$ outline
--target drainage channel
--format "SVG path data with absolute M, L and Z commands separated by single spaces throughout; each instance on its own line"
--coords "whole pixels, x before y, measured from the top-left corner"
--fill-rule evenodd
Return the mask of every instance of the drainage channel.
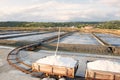
M 12 31 L 10 32 L 1 32 L 0 35 L 5 35 L 16 34 L 25 33 L 29 33 L 25 31 Z
M 40 34 L 51 33 L 49 32 L 37 32 L 33 33 L 29 33 L 23 34 L 19 34 L 7 36 L 1 36 L 0 39 L 4 39 L 13 38 L 25 36 L 35 35 Z

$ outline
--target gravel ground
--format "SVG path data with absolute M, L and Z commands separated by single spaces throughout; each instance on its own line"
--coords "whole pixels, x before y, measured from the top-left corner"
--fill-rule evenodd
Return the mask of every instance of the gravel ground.
M 0 73 L 0 76 L 1 80 L 41 80 L 39 78 L 35 78 L 30 76 L 30 75 L 25 74 L 20 71 L 16 70 L 11 70 L 7 72 Z
M 30 75 L 22 73 L 22 72 L 17 70 L 8 64 L 6 60 L 8 53 L 13 49 L 15 48 L 11 47 L 0 46 L 0 80 L 41 80 L 39 78 L 35 78 L 30 76 Z

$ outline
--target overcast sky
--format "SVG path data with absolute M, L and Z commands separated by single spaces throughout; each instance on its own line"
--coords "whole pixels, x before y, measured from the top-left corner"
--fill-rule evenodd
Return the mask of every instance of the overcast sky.
M 51 22 L 57 22 L 74 21 L 103 21 L 116 20 L 120 20 L 120 0 L 0 0 L 0 21 L 28 21 Z

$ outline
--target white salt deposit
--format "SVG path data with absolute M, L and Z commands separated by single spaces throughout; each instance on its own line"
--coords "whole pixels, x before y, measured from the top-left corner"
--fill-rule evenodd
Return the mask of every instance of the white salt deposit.
M 65 57 L 57 55 L 58 56 L 48 56 L 44 58 L 40 59 L 37 61 L 35 62 L 38 63 L 44 64 L 53 65 L 61 66 L 73 68 L 77 62 L 77 61 L 72 58 L 68 57 Z
M 41 80 L 55 80 L 57 79 L 51 78 L 44 78 Z
M 114 72 L 120 73 L 120 62 L 113 61 L 107 60 L 98 60 L 91 62 L 87 63 L 87 67 L 88 69 L 97 70 L 105 71 Z
M 67 80 L 65 78 L 61 78 L 58 80 Z

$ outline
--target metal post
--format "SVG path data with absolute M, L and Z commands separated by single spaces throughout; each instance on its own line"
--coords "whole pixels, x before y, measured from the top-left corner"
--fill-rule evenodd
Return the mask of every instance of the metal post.
M 58 37 L 57 47 L 56 48 L 55 55 L 56 57 L 57 53 L 59 45 L 60 37 L 60 26 L 59 28 Z

